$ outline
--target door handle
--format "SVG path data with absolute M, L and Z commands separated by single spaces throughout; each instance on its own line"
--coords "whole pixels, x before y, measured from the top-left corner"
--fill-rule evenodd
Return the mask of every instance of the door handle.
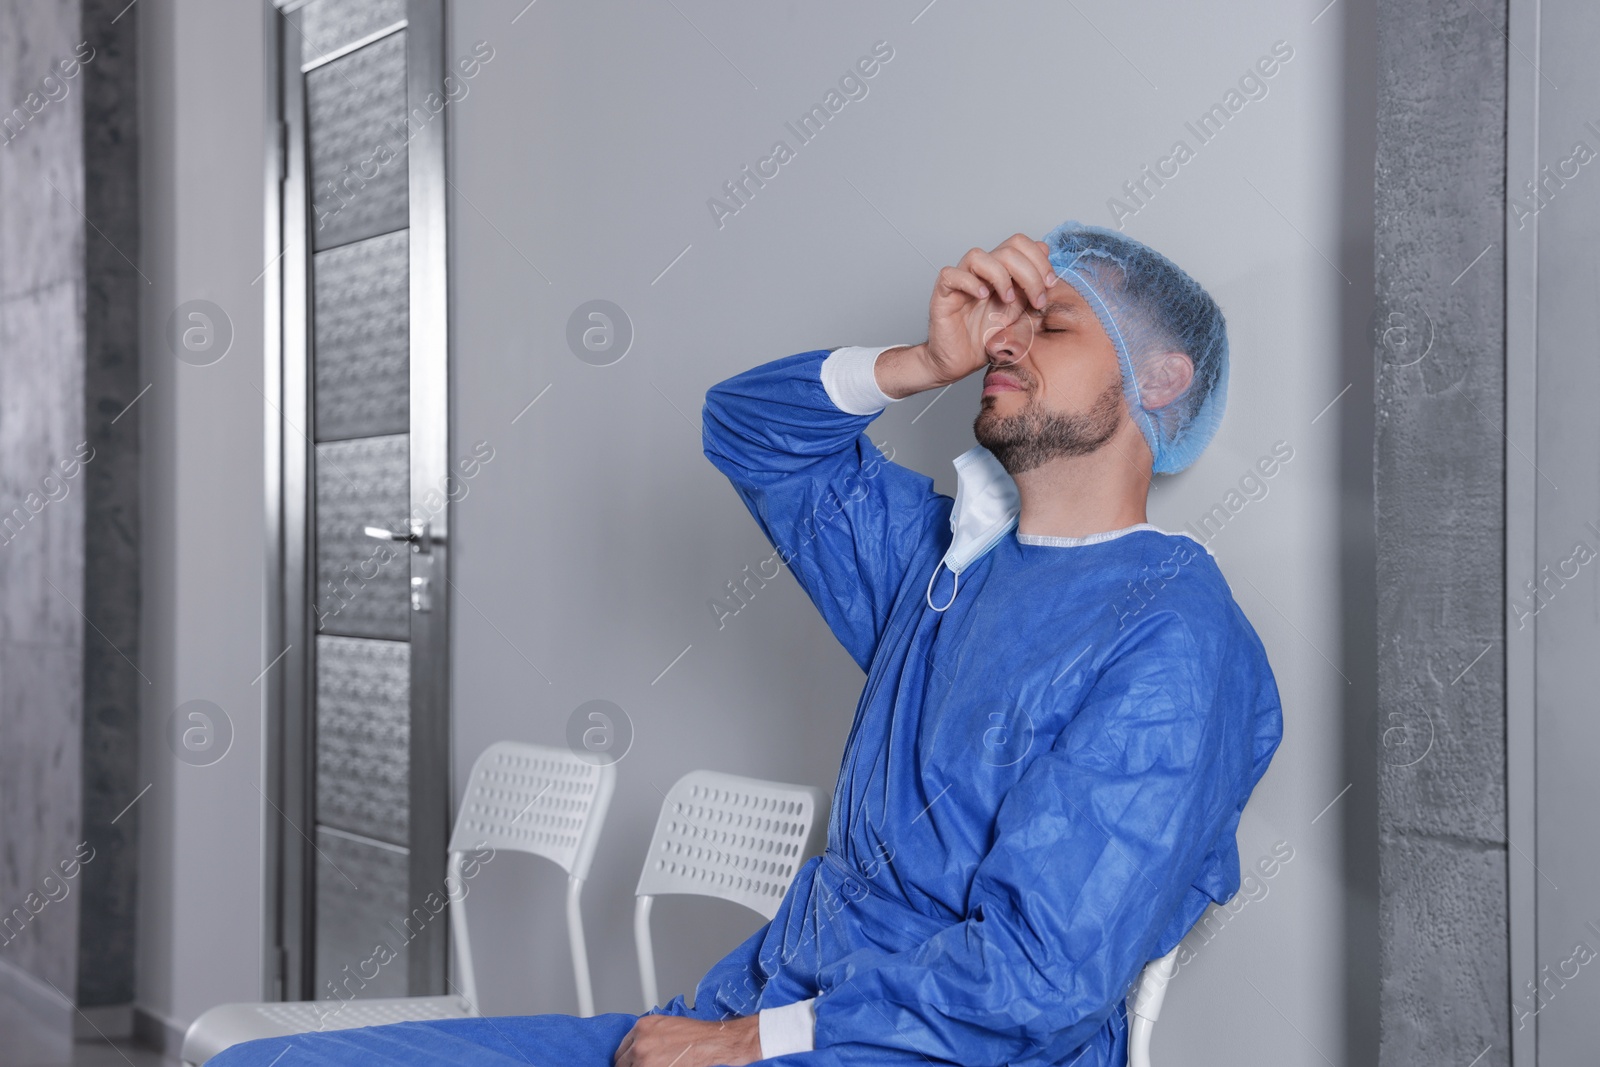
M 409 543 L 416 554 L 429 554 L 434 543 L 444 543 L 444 538 L 432 536 L 429 522 L 413 522 L 408 533 L 396 533 L 384 527 L 368 525 L 364 527 L 364 534 L 368 537 L 383 541 Z

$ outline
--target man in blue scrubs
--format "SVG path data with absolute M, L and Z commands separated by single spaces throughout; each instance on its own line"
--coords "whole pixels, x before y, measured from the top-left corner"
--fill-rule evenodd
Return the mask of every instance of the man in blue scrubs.
M 1211 902 L 1227 902 L 1241 883 L 1235 835 L 1241 811 L 1281 740 L 1279 696 L 1261 644 L 1204 546 L 1148 524 L 1145 505 L 1152 477 L 1190 464 L 1216 430 L 1225 396 L 1227 348 L 1222 312 L 1196 282 L 1160 254 L 1114 231 L 1067 222 L 1038 242 L 1019 234 L 940 272 L 930 304 L 928 340 L 920 345 L 809 351 L 760 366 L 711 388 L 704 409 L 704 453 L 723 471 L 866 678 L 836 787 L 825 854 L 802 865 L 775 918 L 711 969 L 695 991 L 645 1015 L 539 1016 L 398 1025 L 241 1045 L 212 1063 L 265 1065 L 292 1045 L 294 1063 L 501 1063 L 557 1067 L 712 1067 L 772 1059 L 786 1067 L 935 1064 L 1118 1067 L 1126 1061 L 1126 995 L 1144 964 L 1173 948 Z M 934 493 L 930 479 L 884 459 L 863 431 L 890 402 L 985 371 L 975 449 L 957 459 L 957 499 Z

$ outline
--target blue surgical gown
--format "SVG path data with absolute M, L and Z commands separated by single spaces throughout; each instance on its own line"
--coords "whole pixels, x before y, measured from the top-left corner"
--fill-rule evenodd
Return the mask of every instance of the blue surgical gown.
M 935 493 L 930 479 L 884 458 L 864 432 L 872 417 L 840 412 L 820 383 L 821 349 L 758 366 L 710 389 L 704 409 L 704 452 L 732 484 L 866 679 L 836 783 L 825 852 L 801 866 L 775 917 L 704 975 L 691 1008 L 680 995 L 658 1011 L 714 1020 L 815 997 L 815 1049 L 772 1058 L 783 1067 L 933 1064 L 1116 1067 L 1126 1063 L 1126 996 L 1144 964 L 1174 948 L 1211 902 L 1226 903 L 1241 884 L 1235 835 L 1242 809 L 1282 738 L 1279 696 L 1261 644 L 1208 552 L 1191 538 L 1142 527 L 1101 540 L 1031 544 L 1011 532 L 964 572 L 947 611 L 928 607 L 928 582 L 950 542 L 951 498 Z M 316 1063 L 464 1063 L 604 1067 L 636 1016 L 612 1013 L 589 1019 L 553 1015 L 415 1023 L 248 1043 L 211 1061 L 218 1067 L 265 1066 L 289 1044 Z M 951 600 L 951 575 L 941 569 L 931 600 Z

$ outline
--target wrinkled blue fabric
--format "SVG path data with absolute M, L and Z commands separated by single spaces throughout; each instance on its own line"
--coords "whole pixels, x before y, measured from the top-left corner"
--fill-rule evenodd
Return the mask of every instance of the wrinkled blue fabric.
M 1211 902 L 1227 902 L 1241 884 L 1235 833 L 1245 803 L 1282 737 L 1278 694 L 1262 646 L 1208 553 L 1193 539 L 1140 528 L 1094 544 L 1024 544 L 1013 531 L 962 574 L 959 595 L 942 615 L 926 606 L 926 583 L 949 543 L 951 498 L 935 493 L 929 478 L 884 459 L 863 431 L 872 419 L 839 412 L 819 382 L 824 350 L 779 359 L 713 387 L 704 406 L 704 452 L 727 477 L 866 678 L 835 791 L 825 853 L 802 865 L 776 916 L 704 975 L 691 1008 L 680 995 L 658 1011 L 713 1020 L 815 997 L 815 1050 L 771 1059 L 784 1067 L 926 1064 L 1119 1067 L 1126 1062 L 1126 996 L 1144 964 L 1173 948 Z M 318 1064 L 531 1064 L 535 1067 L 603 1067 L 636 1016 L 611 1014 L 587 1020 L 555 1015 L 397 1025 L 241 1045 L 211 1062 L 218 1067 L 267 1067 L 289 1042 Z

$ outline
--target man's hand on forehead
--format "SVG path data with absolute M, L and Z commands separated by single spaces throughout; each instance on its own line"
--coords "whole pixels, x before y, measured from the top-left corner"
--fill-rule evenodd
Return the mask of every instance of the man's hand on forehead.
M 988 361 L 986 342 L 996 331 L 1018 320 L 1024 313 L 1043 311 L 1054 293 L 1070 290 L 1070 286 L 1055 288 L 1059 281 L 1050 263 L 1048 245 L 1018 232 L 988 252 L 974 246 L 956 266 L 940 269 L 930 302 L 928 340 L 921 345 L 890 349 L 880 355 L 876 368 L 878 384 L 888 396 L 899 397 L 950 384 L 982 368 Z
M 975 277 L 980 282 L 974 296 L 986 299 L 989 288 L 1008 304 L 1017 299 L 1016 288 L 1020 287 L 1027 298 L 1027 303 L 1036 308 L 1044 307 L 1049 288 L 1058 280 L 1050 263 L 1048 245 L 1018 232 L 988 253 L 975 247 L 966 254 L 955 269 Z

